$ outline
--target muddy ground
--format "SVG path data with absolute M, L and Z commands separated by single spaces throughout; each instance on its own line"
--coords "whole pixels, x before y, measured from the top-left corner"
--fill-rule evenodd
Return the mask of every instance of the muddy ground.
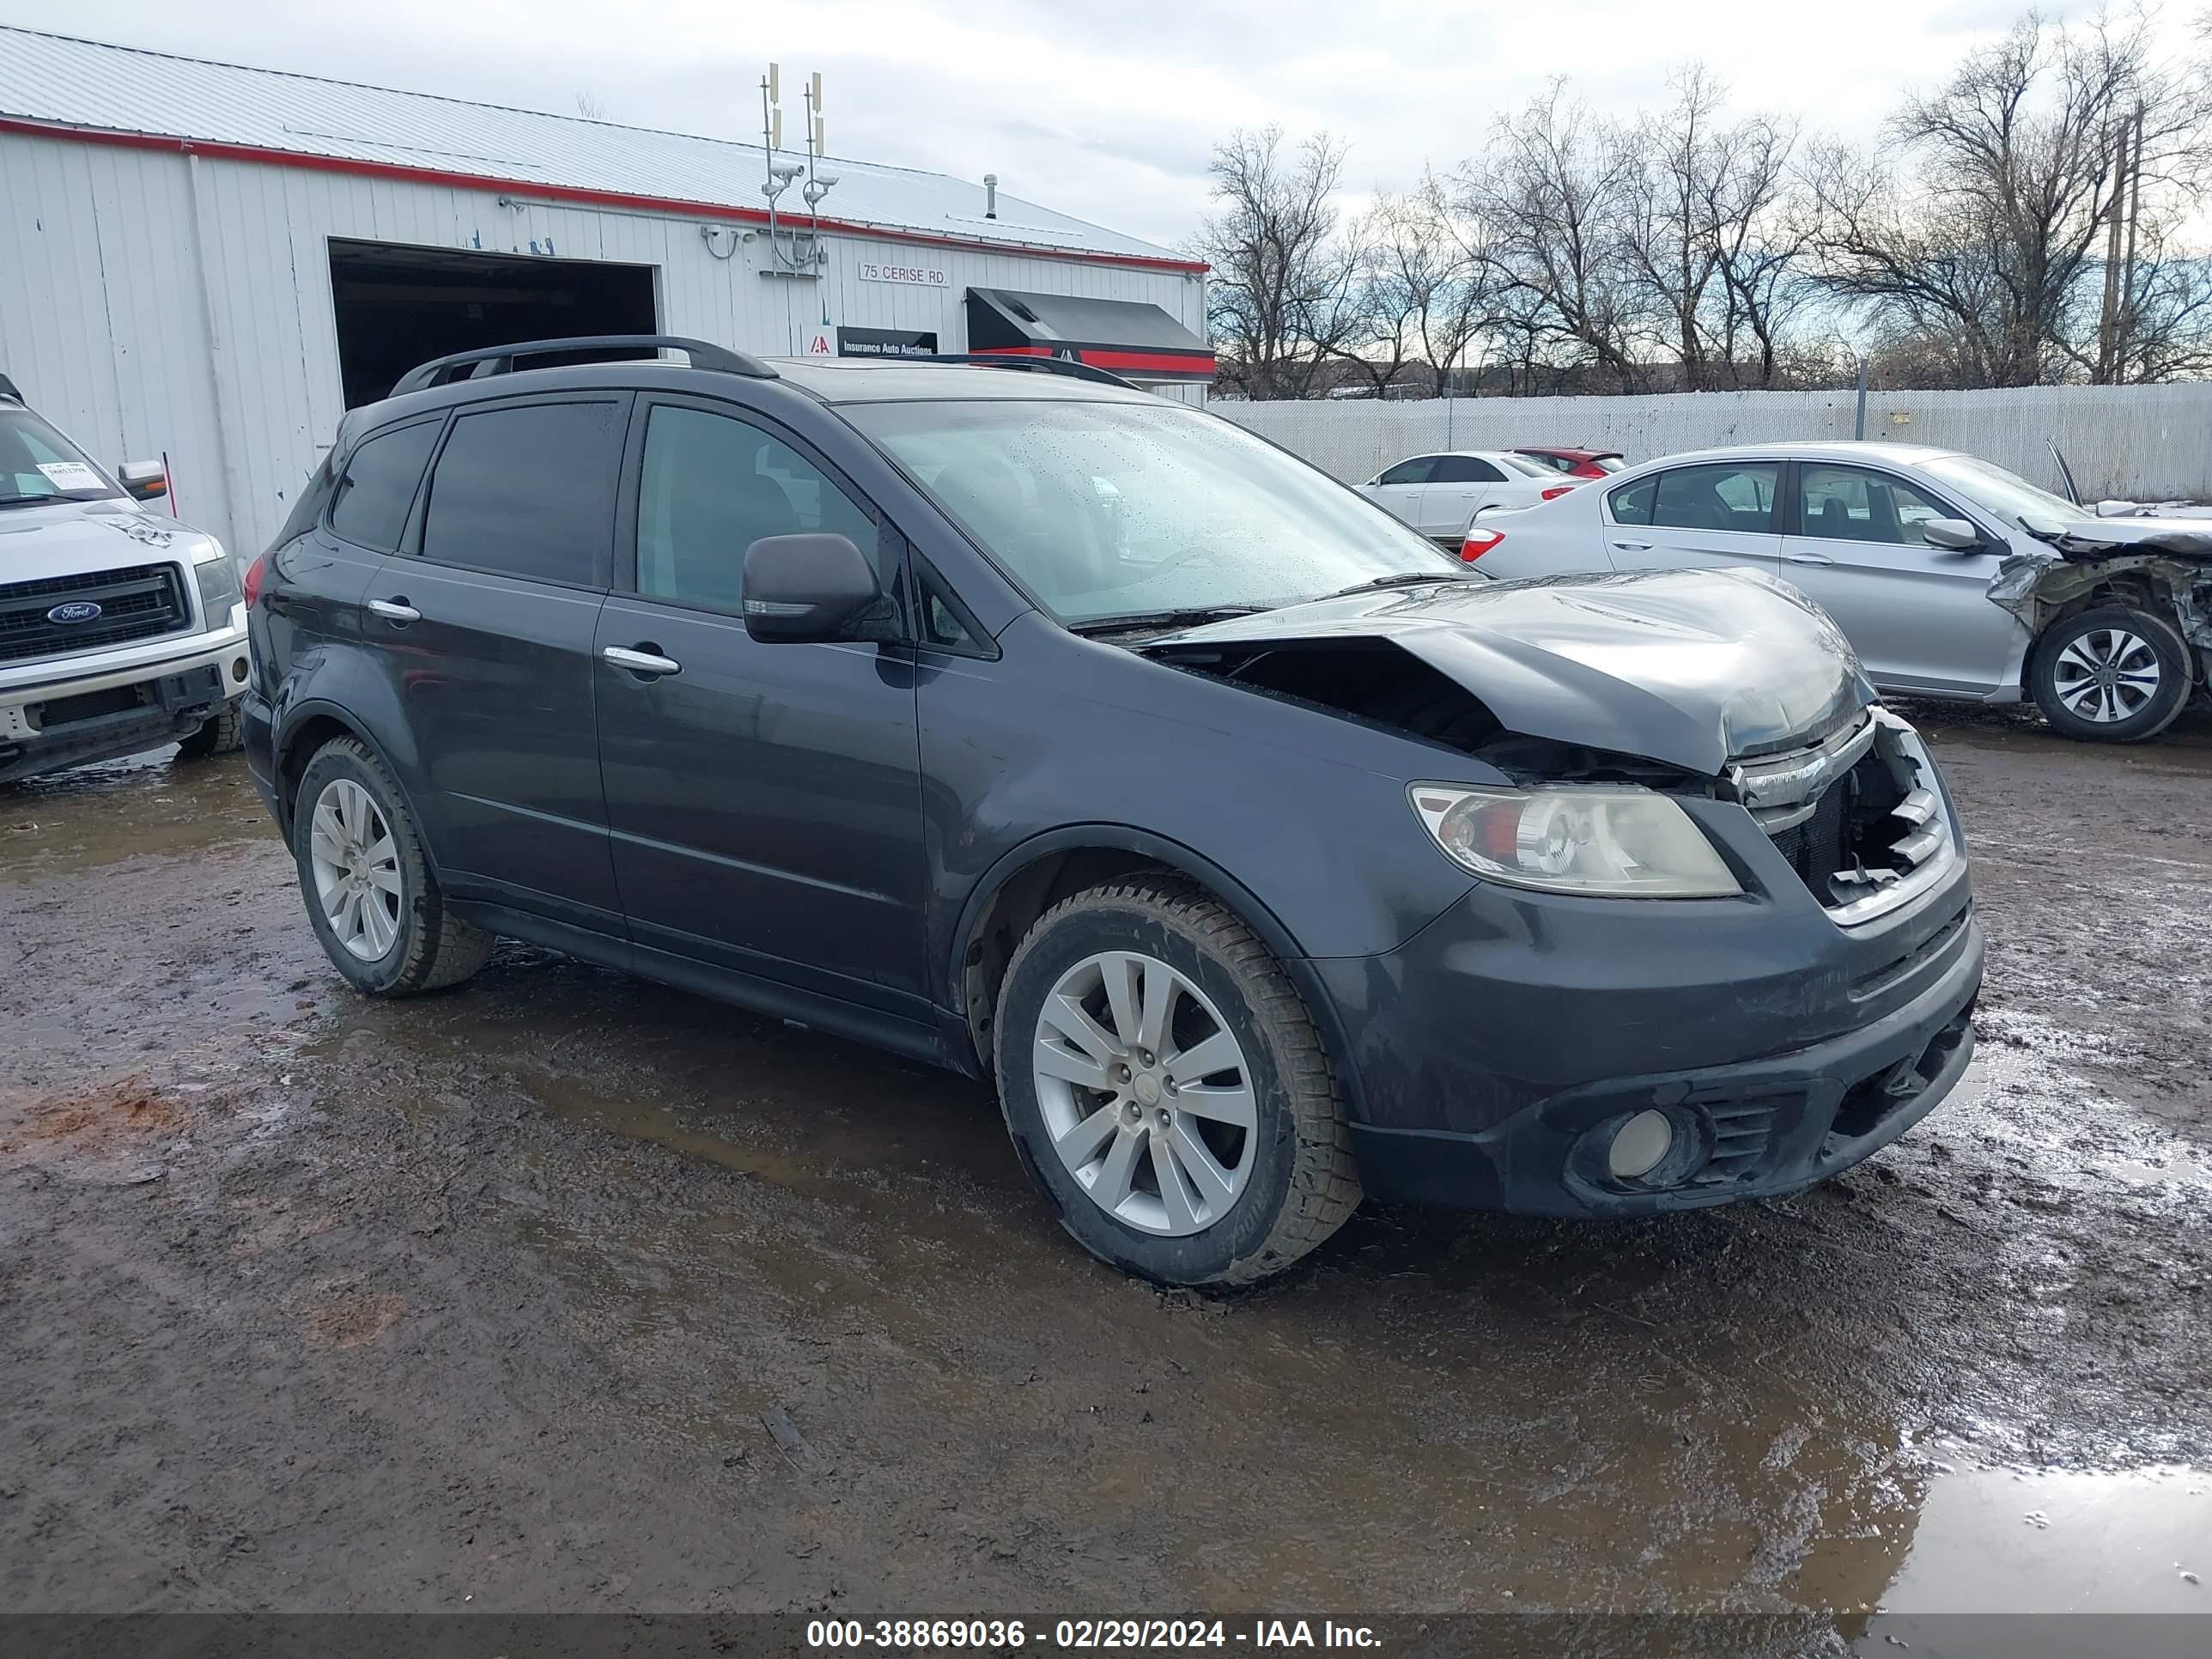
M 1022 1613 L 1723 1607 L 1835 1613 L 1841 1641 L 1879 1642 L 1867 1607 L 2211 1607 L 2212 1500 L 2212 720 L 2127 750 L 2059 742 L 2025 717 L 1922 711 L 1964 805 L 1991 951 L 1976 1071 L 1946 1108 L 1862 1170 L 1789 1200 L 1613 1226 L 1367 1211 L 1290 1279 L 1228 1300 L 1160 1294 L 1079 1255 L 1025 1188 L 988 1091 L 974 1084 L 511 945 L 458 994 L 392 1006 L 353 996 L 325 963 L 242 765 L 149 757 L 0 793 L 0 1581 L 15 1609 L 544 1609 Z M 762 1420 L 781 1411 L 800 1442 L 787 1451 Z

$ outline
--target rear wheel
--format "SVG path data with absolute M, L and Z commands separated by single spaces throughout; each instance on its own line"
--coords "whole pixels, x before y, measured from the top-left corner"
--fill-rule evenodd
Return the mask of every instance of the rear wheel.
M 2028 690 L 2053 728 L 2069 737 L 2094 741 L 2133 742 L 2155 736 L 2178 716 L 2191 694 L 2191 655 L 2186 643 L 2170 622 L 2151 611 L 2131 605 L 2108 604 L 2063 617 L 2038 641 L 2028 673 Z
M 240 698 L 227 699 L 220 709 L 179 742 L 179 758 L 196 760 L 235 751 L 244 745 Z
M 468 978 L 483 964 L 492 936 L 453 915 L 443 901 L 412 817 L 395 781 L 366 745 L 349 737 L 328 741 L 310 760 L 301 777 L 292 816 L 295 860 L 312 924 L 331 962 L 356 988 L 372 995 L 399 997 L 443 988 Z
M 1008 1127 L 1032 1176 L 1057 1207 L 1064 1228 L 1099 1259 L 1143 1278 L 1178 1286 L 1249 1284 L 1283 1269 L 1334 1233 L 1361 1199 L 1341 1100 L 1311 1018 L 1278 962 L 1232 912 L 1190 884 L 1164 878 L 1119 883 L 1071 896 L 1040 919 L 1013 956 L 1001 994 L 996 1028 L 996 1071 Z

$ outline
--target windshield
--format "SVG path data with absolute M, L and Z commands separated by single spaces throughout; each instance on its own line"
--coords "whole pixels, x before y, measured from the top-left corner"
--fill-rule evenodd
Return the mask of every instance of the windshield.
M 1624 458 L 1615 455 L 1595 457 L 1595 464 L 1601 471 L 1607 474 L 1617 473 L 1626 469 L 1628 464 Z
M 2028 519 L 2072 521 L 2084 517 L 2081 508 L 2059 496 L 2033 486 L 2013 472 L 1984 460 L 1966 456 L 1946 456 L 1923 463 L 1923 471 L 2010 524 Z
M 864 404 L 843 411 L 1043 605 L 1069 626 L 1165 611 L 1275 608 L 1394 575 L 1431 573 L 1443 580 L 1468 573 L 1455 559 L 1365 499 L 1227 422 L 1170 404 L 995 400 Z
M 37 416 L 20 408 L 0 408 L 0 506 L 17 506 L 58 499 L 84 500 L 110 498 L 119 495 L 75 447 Z

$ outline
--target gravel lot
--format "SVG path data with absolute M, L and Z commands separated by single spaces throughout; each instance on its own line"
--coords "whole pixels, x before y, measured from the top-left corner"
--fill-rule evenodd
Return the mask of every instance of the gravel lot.
M 1832 1642 L 1879 1642 L 1875 1603 L 2212 1607 L 2212 720 L 2194 715 L 2156 744 L 2115 751 L 2052 740 L 2027 717 L 1922 710 L 1965 808 L 1991 955 L 1976 1071 L 1950 1104 L 1868 1166 L 1792 1200 L 1615 1226 L 1367 1211 L 1290 1279 L 1229 1300 L 1159 1294 L 1080 1256 L 1026 1188 L 985 1088 L 511 945 L 459 993 L 404 1006 L 361 1000 L 325 964 L 243 766 L 144 757 L 0 793 L 0 1580 L 16 1609 L 1007 1612 L 1805 1608 Z

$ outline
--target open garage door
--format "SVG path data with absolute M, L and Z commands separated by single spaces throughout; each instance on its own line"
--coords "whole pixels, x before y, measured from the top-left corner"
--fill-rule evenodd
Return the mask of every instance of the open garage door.
M 428 360 L 453 352 L 531 340 L 599 334 L 652 334 L 659 331 L 653 267 L 390 245 L 333 239 L 329 242 L 338 349 L 345 406 L 349 409 L 381 398 L 407 370 Z

